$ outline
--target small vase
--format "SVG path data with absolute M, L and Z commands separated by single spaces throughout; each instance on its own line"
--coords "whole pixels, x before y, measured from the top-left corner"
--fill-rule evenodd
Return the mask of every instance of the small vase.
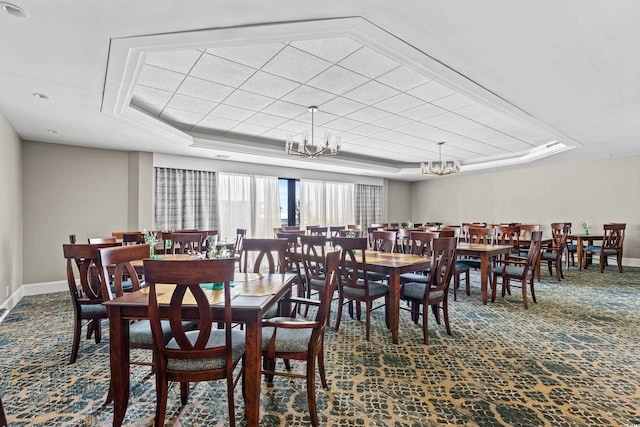
M 153 245 L 150 245 L 150 259 L 156 259 L 155 252 L 155 245 L 151 244 Z
M 587 229 L 585 229 L 585 235 L 589 236 L 587 235 L 589 235 L 589 230 Z

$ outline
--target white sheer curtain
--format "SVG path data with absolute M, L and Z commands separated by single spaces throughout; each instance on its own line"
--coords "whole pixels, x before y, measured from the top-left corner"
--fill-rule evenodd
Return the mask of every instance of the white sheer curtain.
M 350 224 L 354 223 L 354 194 L 355 188 L 354 184 L 306 180 L 300 180 L 300 211 L 301 225 L 310 225 L 333 226 Z
M 234 174 L 218 173 L 218 198 L 220 222 L 219 237 L 230 241 L 235 239 L 237 228 L 247 229 L 247 237 L 258 238 L 267 238 L 273 236 L 273 228 L 279 226 L 280 220 L 278 181 L 277 177 L 272 177 Z

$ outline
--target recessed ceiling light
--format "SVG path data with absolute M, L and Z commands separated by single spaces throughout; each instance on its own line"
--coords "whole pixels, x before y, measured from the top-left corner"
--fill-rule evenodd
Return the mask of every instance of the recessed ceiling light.
M 0 2 L 0 8 L 5 12 L 15 17 L 22 18 L 26 18 L 27 16 L 26 12 L 21 8 L 18 6 L 11 3 L 5 2 Z
M 49 129 L 48 128 L 47 132 L 53 134 L 58 134 L 59 132 L 57 130 Z
M 47 94 L 37 93 L 33 93 L 33 96 L 39 99 L 49 99 L 49 96 L 45 95 Z

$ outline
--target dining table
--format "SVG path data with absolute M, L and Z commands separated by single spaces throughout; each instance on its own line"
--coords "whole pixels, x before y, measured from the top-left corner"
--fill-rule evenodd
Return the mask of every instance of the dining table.
M 232 295 L 232 321 L 245 325 L 245 344 L 244 377 L 246 392 L 244 398 L 245 404 L 246 426 L 258 426 L 260 415 L 260 407 L 262 340 L 262 316 L 268 309 L 290 294 L 295 275 L 291 274 L 236 273 L 233 284 Z M 130 386 L 129 324 L 132 319 L 148 319 L 148 287 L 139 291 L 124 295 L 104 303 L 108 310 L 110 330 L 110 358 L 111 380 L 110 390 L 113 398 L 114 406 L 113 426 L 121 426 L 124 420 L 129 400 Z M 205 292 L 212 293 L 210 301 L 214 321 L 224 319 L 224 303 L 218 300 L 213 293 L 222 291 L 205 288 Z M 168 318 L 168 305 L 160 301 L 161 318 Z M 282 312 L 287 312 L 288 308 L 283 303 Z
M 570 234 L 567 239 L 576 240 L 576 255 L 578 259 L 578 268 L 580 271 L 583 267 L 583 257 L 584 247 L 593 245 L 595 241 L 600 241 L 604 240 L 604 234 L 587 234 L 584 233 L 580 234 Z M 586 241 L 587 245 L 583 245 Z
M 508 255 L 513 248 L 511 245 L 498 245 L 473 243 L 459 242 L 456 248 L 456 255 L 468 256 L 473 257 L 480 258 L 481 264 L 480 270 L 481 274 L 481 293 L 483 304 L 487 305 L 488 295 L 488 286 L 490 271 L 490 262 L 492 258 L 502 255 Z
M 418 271 L 424 271 L 429 269 L 430 261 L 430 257 L 400 253 L 390 253 L 367 250 L 365 253 L 366 266 L 368 271 L 383 273 L 388 275 L 388 283 L 390 288 L 388 305 L 386 308 L 388 315 L 392 337 L 392 343 L 398 344 L 399 328 L 400 302 L 400 287 L 401 289 L 400 275 L 404 273 Z M 356 256 L 357 267 L 362 269 L 362 256 Z

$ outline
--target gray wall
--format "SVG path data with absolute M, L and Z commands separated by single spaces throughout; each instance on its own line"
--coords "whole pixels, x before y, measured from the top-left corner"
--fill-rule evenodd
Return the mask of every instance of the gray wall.
M 412 218 L 412 205 L 411 201 L 412 183 L 401 181 L 385 180 L 384 191 L 384 203 L 385 211 L 383 214 L 382 222 L 386 223 L 395 222 L 402 223 L 410 220 L 413 222 L 421 222 L 416 219 Z
M 592 224 L 592 233 L 601 232 L 604 222 L 627 222 L 624 250 L 624 258 L 635 258 L 635 265 L 639 265 L 640 251 L 640 156 L 619 159 L 609 159 L 591 162 L 567 164 L 562 166 L 532 167 L 502 171 L 455 175 L 414 183 L 412 190 L 412 217 L 416 222 L 439 221 L 449 225 L 477 221 L 493 223 L 506 222 L 516 222 L 540 224 L 547 236 L 550 232 L 550 223 L 567 221 L 573 224 L 573 231 L 581 232 L 580 221 L 586 221 Z
M 0 306 L 4 305 L 23 283 L 23 244 L 22 231 L 23 227 L 22 188 L 22 163 L 21 140 L 6 120 L 0 113 L 0 199 L 3 203 L 0 203 Z
M 122 152 L 25 141 L 23 145 L 24 213 L 24 284 L 66 280 L 65 261 L 63 257 L 61 245 L 67 242 L 69 234 L 76 234 L 78 242 L 85 243 L 88 238 L 109 236 L 114 230 L 127 230 L 128 224 L 128 153 Z

